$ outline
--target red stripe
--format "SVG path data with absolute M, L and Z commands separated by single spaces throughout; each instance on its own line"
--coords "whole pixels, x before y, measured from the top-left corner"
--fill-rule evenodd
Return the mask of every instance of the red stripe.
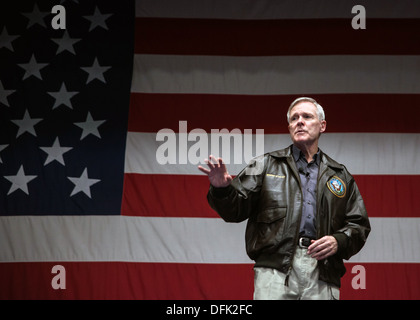
M 184 175 L 163 175 L 125 174 L 124 185 L 124 190 L 121 213 L 128 216 L 144 216 L 167 217 L 219 217 L 216 212 L 211 209 L 208 204 L 206 198 L 209 186 L 208 178 L 206 176 Z M 201 172 L 197 169 L 198 174 Z
M 420 264 L 412 263 L 360 263 L 362 264 L 346 263 L 347 272 L 342 279 L 341 299 L 346 300 L 399 300 L 416 300 L 420 299 Z M 355 270 L 352 274 L 352 268 L 356 265 L 361 265 L 365 268 L 366 289 L 354 289 L 352 286 L 352 280 L 357 276 L 363 274 Z M 382 248 L 379 250 L 387 250 L 387 248 Z
M 111 262 L 44 262 L 18 263 L 0 263 L 0 300 L 7 300 L 50 299 L 54 300 L 67 299 L 106 300 L 135 299 L 154 300 L 201 299 L 222 300 L 226 299 L 239 300 L 248 300 L 253 298 L 253 264 L 183 264 Z M 361 277 L 361 272 L 352 273 L 353 263 L 346 263 L 347 273 L 342 279 L 340 298 L 344 300 L 352 299 L 356 300 L 363 299 L 420 299 L 420 264 L 398 263 L 361 263 L 365 271 L 366 289 L 356 289 L 352 287 L 352 281 L 356 276 Z M 53 289 L 51 283 L 56 274 L 51 273 L 54 265 L 62 265 L 65 269 L 66 289 Z
M 142 54 L 218 55 L 249 56 L 290 55 L 361 54 L 415 55 L 420 54 L 420 42 L 413 40 L 418 38 L 418 30 L 420 30 L 420 19 L 368 19 L 366 30 L 354 30 L 351 25 L 351 19 L 263 20 L 227 20 L 193 19 L 153 18 L 137 18 L 135 29 L 135 53 Z
M 102 299 L 211 299 L 251 299 L 253 288 L 253 272 L 252 265 L 214 264 L 180 264 L 174 263 L 168 264 L 148 263 L 110 262 L 34 262 L 32 263 L 0 263 L 0 299 L 87 299 L 91 300 Z M 53 278 L 57 274 L 52 274 L 53 265 L 61 265 L 65 268 L 66 290 L 52 289 L 51 283 Z
M 197 175 L 158 175 L 136 174 L 125 174 L 124 188 L 125 190 L 122 203 L 122 214 L 129 216 L 183 217 L 193 217 L 214 218 L 218 217 L 217 213 L 210 208 L 206 197 L 209 185 L 208 178 L 197 169 Z M 420 184 L 420 175 L 356 175 L 355 179 L 362 194 L 369 217 L 420 217 L 420 199 L 417 195 L 417 188 Z
M 417 190 L 420 183 L 420 175 L 356 175 L 355 179 L 364 200 L 369 217 L 420 217 L 420 198 L 417 194 Z
M 209 132 L 213 129 L 219 129 L 226 128 L 230 130 L 237 128 L 243 132 L 244 129 L 264 129 L 264 133 L 288 133 L 286 114 L 290 103 L 299 96 L 293 95 L 246 95 L 192 94 L 157 94 L 131 93 L 128 130 L 135 132 L 157 132 L 165 127 L 179 132 L 179 121 L 188 121 L 188 132 L 195 128 L 201 128 Z M 420 133 L 418 122 L 420 115 L 420 95 L 414 94 L 324 94 L 322 95 L 308 95 L 314 98 L 324 107 L 327 123 L 327 132 L 351 132 Z

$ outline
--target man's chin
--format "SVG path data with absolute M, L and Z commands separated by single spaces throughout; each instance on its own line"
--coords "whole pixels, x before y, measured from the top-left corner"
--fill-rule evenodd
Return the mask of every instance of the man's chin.
M 297 137 L 295 136 L 293 140 L 294 143 L 297 144 L 306 144 L 310 142 L 308 138 L 304 137 Z

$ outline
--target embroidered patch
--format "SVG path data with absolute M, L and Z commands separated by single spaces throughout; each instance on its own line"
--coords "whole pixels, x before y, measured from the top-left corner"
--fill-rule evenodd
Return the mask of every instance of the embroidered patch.
M 327 185 L 330 191 L 335 195 L 340 198 L 344 197 L 346 193 L 346 187 L 344 183 L 339 177 L 335 176 L 333 176 L 327 183 Z
M 285 178 L 285 176 L 283 175 L 267 174 L 265 175 L 267 176 L 279 178 Z

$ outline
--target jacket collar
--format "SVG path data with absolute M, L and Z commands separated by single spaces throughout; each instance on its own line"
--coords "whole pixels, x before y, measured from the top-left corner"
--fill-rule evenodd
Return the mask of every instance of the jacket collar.
M 271 152 L 267 153 L 271 156 L 275 158 L 293 158 L 293 153 L 292 149 L 293 145 L 292 143 L 289 147 Z M 340 164 L 331 158 L 320 149 L 321 162 L 325 164 L 327 166 L 335 169 L 342 170 L 344 166 Z

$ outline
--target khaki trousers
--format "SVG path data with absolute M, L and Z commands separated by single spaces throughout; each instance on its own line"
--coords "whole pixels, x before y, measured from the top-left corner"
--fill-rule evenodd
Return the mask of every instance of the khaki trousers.
M 288 282 L 288 286 L 285 285 L 286 275 L 275 269 L 258 267 L 254 269 L 254 299 L 257 300 L 339 300 L 339 288 L 323 281 L 318 280 L 319 273 L 317 265 L 317 260 L 307 254 L 307 248 L 298 247 L 296 250 Z

